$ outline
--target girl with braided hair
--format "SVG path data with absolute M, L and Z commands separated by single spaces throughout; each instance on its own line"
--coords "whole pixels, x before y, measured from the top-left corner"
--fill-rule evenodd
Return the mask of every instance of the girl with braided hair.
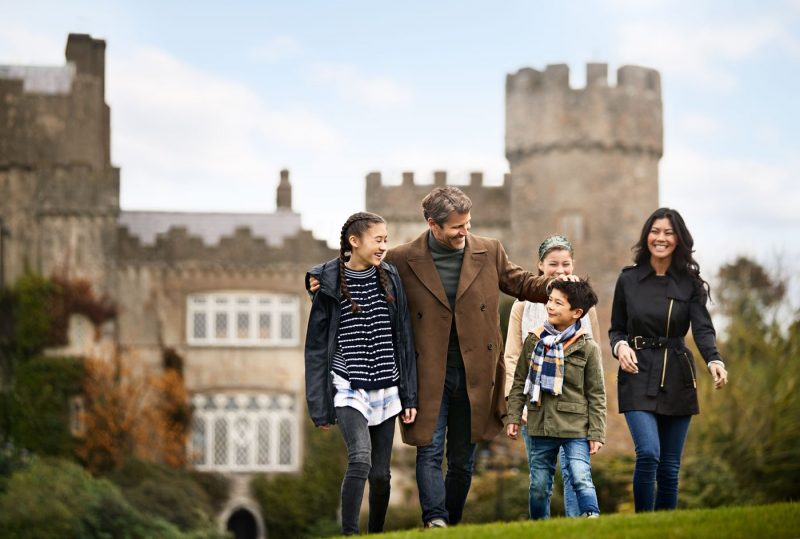
M 416 358 L 405 293 L 395 266 L 384 262 L 388 240 L 386 223 L 381 216 L 361 211 L 350 216 L 342 226 L 339 257 L 314 268 L 311 273 L 319 276 L 320 288 L 313 298 L 305 345 L 306 391 L 308 410 L 315 425 L 325 431 L 338 422 L 348 453 L 348 464 L 341 488 L 342 534 L 349 535 L 358 533 L 359 515 L 365 483 L 370 483 L 368 532 L 382 532 L 390 494 L 390 462 L 397 415 L 406 425 L 415 421 L 417 404 Z

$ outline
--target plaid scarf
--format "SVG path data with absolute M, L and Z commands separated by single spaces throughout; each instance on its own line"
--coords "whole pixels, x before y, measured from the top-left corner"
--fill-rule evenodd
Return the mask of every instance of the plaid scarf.
M 541 391 L 546 391 L 556 396 L 561 395 L 564 377 L 564 350 L 563 343 L 568 341 L 582 328 L 579 320 L 562 332 L 555 329 L 550 323 L 546 322 L 539 340 L 536 344 L 529 360 L 529 370 L 523 393 L 530 396 L 530 402 L 539 404 Z

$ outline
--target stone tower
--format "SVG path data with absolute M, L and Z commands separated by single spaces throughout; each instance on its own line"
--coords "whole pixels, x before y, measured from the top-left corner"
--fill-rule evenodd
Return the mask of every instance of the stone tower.
M 576 252 L 576 267 L 578 275 L 589 275 L 599 296 L 598 312 L 601 334 L 597 336 L 603 351 L 608 407 L 608 433 L 625 432 L 624 419 L 617 413 L 616 376 L 617 364 L 609 349 L 607 332 L 615 282 L 621 268 L 631 263 L 631 246 L 636 242 L 645 219 L 658 205 L 658 164 L 663 152 L 662 108 L 659 73 L 652 69 L 627 65 L 617 70 L 617 86 L 608 86 L 606 64 L 588 64 L 586 89 L 569 88 L 569 71 L 567 65 L 550 65 L 542 72 L 528 68 L 508 76 L 506 82 L 506 153 L 512 177 L 510 208 L 512 234 L 504 241 L 515 262 L 528 266 L 536 260 L 538 243 L 549 234 L 563 233 L 573 242 Z M 629 438 L 613 434 L 609 436 L 610 452 L 628 449 Z
M 110 159 L 110 110 L 104 99 L 105 42 L 80 34 L 71 34 L 68 39 L 65 65 L 51 67 L 29 66 L 0 66 L 0 215 L 11 235 L 4 240 L 4 272 L 6 283 L 11 282 L 27 269 L 46 275 L 56 273 L 70 278 L 85 277 L 104 291 L 113 288 L 113 264 L 116 241 L 116 222 L 119 209 L 119 169 L 112 166 Z
M 658 205 L 658 166 L 663 150 L 662 109 L 659 72 L 648 68 L 625 65 L 617 71 L 617 86 L 608 86 L 607 64 L 588 64 L 586 89 L 569 88 L 569 68 L 565 65 L 548 65 L 543 72 L 526 68 L 506 77 L 506 153 L 512 177 L 510 208 L 513 233 L 505 242 L 515 261 L 526 266 L 535 260 L 538 244 L 547 234 L 564 233 L 576 248 L 576 267 L 580 275 L 590 275 L 600 298 L 598 312 L 603 332 L 608 328 L 614 284 L 621 268 L 631 263 L 631 247 L 636 241 L 645 219 Z M 602 342 L 607 344 L 607 335 L 601 335 Z

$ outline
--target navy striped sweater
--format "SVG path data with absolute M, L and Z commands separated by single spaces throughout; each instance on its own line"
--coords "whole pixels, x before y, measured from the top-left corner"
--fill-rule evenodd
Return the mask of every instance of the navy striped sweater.
M 357 271 L 345 267 L 345 277 L 348 289 L 353 299 L 362 308 L 359 312 L 353 313 L 350 301 L 343 296 L 340 303 L 340 319 L 337 337 L 337 349 L 333 359 L 333 372 L 349 380 L 352 388 L 369 390 L 387 388 L 398 384 L 399 374 L 395 360 L 390 316 L 385 294 L 379 285 L 376 268 L 371 266 L 368 270 Z

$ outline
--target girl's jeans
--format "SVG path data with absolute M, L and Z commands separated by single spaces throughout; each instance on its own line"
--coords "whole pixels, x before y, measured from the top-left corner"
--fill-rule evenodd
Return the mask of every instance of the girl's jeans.
M 345 442 L 348 454 L 348 466 L 342 483 L 341 494 L 342 535 L 358 534 L 359 530 L 359 517 L 365 484 L 368 479 L 370 485 L 369 500 L 369 515 L 368 532 L 377 533 L 382 531 L 388 506 L 390 491 L 390 463 L 395 427 L 395 418 L 393 417 L 376 426 L 369 427 L 367 420 L 359 411 L 350 407 L 340 407 L 336 409 L 339 427 Z

